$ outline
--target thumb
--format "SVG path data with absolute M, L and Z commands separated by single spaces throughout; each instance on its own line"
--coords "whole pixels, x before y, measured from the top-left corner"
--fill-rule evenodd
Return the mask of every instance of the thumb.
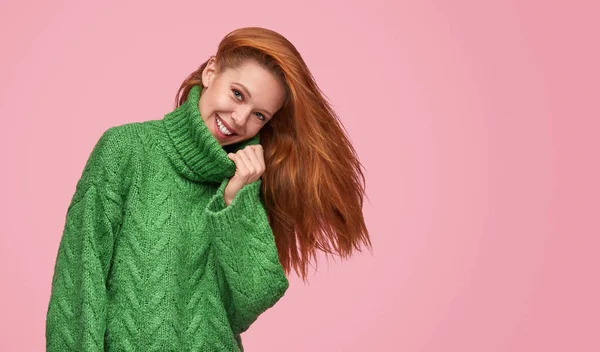
M 229 159 L 232 159 L 230 160 L 235 161 L 235 154 L 233 153 L 228 153 L 227 155 Z

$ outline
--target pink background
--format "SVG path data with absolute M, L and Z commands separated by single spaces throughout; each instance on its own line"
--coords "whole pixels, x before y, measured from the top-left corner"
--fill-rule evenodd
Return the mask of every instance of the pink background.
M 234 27 L 263 26 L 280 32 L 295 44 L 340 116 L 366 168 L 368 198 L 363 209 L 375 249 L 343 262 L 322 259 L 308 286 L 293 276 L 289 291 L 275 307 L 263 314 L 243 337 L 247 351 L 600 351 L 599 212 L 600 187 L 599 148 L 599 9 L 596 1 L 455 1 L 269 1 L 94 1 L 13 1 L 0 2 L 0 104 L 1 132 L 0 341 L 0 351 L 43 351 L 45 319 L 55 258 L 70 198 L 90 151 L 104 130 L 118 124 L 160 118 L 172 109 L 176 90 L 183 79 L 214 52 L 220 39 Z

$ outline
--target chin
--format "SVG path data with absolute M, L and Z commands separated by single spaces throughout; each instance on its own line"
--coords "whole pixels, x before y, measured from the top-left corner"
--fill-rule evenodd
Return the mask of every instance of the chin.
M 237 143 L 241 141 L 241 139 L 235 139 L 224 141 L 219 140 L 219 138 L 216 138 L 218 143 L 223 147 L 226 146 L 231 145 Z

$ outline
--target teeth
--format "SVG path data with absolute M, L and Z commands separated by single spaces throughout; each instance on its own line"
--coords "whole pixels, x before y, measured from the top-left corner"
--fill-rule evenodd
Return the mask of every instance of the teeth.
M 233 133 L 228 130 L 222 123 L 220 119 L 217 116 L 217 123 L 220 130 L 220 131 L 226 135 L 232 135 Z

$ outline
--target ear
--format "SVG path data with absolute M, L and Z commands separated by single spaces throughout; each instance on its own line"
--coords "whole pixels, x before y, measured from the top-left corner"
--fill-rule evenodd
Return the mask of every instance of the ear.
M 211 83 L 214 78 L 216 71 L 216 60 L 214 56 L 212 56 L 209 60 L 206 67 L 205 68 L 202 73 L 202 83 L 204 88 L 209 87 Z

